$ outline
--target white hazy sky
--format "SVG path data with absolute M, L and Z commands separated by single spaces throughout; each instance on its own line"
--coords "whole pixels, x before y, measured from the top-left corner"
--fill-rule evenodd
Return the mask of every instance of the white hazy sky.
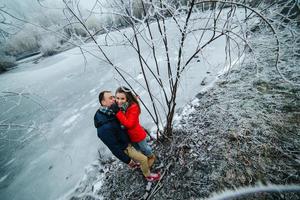
M 38 0 L 0 0 L 0 6 L 6 6 L 6 8 L 18 14 L 25 15 L 25 16 L 39 9 L 40 9 L 40 5 L 38 4 Z M 41 4 L 51 7 L 60 6 L 60 8 L 63 3 L 62 2 L 63 0 L 40 0 Z M 82 8 L 87 9 L 91 9 L 95 3 L 97 1 L 95 0 L 73 0 L 76 1 L 80 1 L 79 3 Z

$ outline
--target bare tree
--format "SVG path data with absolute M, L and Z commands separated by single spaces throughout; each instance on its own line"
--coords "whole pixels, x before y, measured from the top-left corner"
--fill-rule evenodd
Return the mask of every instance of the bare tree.
M 279 68 L 281 52 L 280 46 L 281 44 L 277 29 L 283 26 L 288 26 L 288 23 L 298 23 L 299 11 L 297 2 L 293 0 L 287 1 L 276 1 L 272 3 L 268 1 L 228 1 L 216 0 L 198 1 L 194 0 L 188 1 L 138 0 L 136 1 L 126 0 L 115 0 L 110 4 L 96 1 L 100 8 L 98 15 L 109 14 L 119 19 L 121 18 L 123 26 L 130 26 L 131 32 L 123 31 L 120 26 L 116 26 L 106 29 L 107 37 L 118 32 L 125 42 L 135 52 L 143 77 L 144 82 L 139 84 L 143 86 L 151 101 L 151 105 L 146 105 L 142 102 L 146 108 L 157 127 L 158 133 L 162 133 L 164 137 L 168 138 L 172 137 L 172 126 L 176 105 L 178 88 L 183 74 L 195 60 L 196 57 L 201 56 L 210 44 L 217 40 L 226 40 L 226 46 L 224 50 L 226 55 L 225 63 L 228 71 L 247 51 L 256 59 L 255 51 L 252 47 L 248 38 L 258 29 L 264 28 L 269 31 L 274 40 L 272 51 L 276 58 L 276 62 L 274 66 L 283 79 L 293 84 L 298 84 L 284 75 Z M 135 91 L 128 79 L 133 79 L 125 73 L 112 61 L 111 57 L 107 54 L 102 45 L 98 44 L 96 40 L 86 27 L 84 21 L 74 7 L 70 6 L 70 1 L 64 1 L 68 11 L 85 29 L 93 40 L 97 45 L 104 59 L 111 65 L 130 88 Z M 274 21 L 266 17 L 265 13 L 271 10 L 278 14 L 278 21 Z M 177 59 L 170 58 L 170 49 L 176 49 Z M 171 37 L 171 31 L 178 31 L 178 36 L 176 39 Z M 166 22 L 176 24 L 176 30 L 171 29 Z M 157 56 L 159 54 L 164 54 L 165 62 L 160 61 Z M 204 12 L 207 14 L 205 18 L 201 18 L 199 14 Z M 191 39 L 194 43 L 194 46 L 186 45 Z M 140 44 L 146 44 L 148 49 L 142 49 Z M 149 83 L 149 79 L 154 79 L 156 83 Z M 193 51 L 187 50 L 194 47 Z M 137 14 L 136 10 L 142 11 Z M 295 36 L 300 33 L 294 32 Z

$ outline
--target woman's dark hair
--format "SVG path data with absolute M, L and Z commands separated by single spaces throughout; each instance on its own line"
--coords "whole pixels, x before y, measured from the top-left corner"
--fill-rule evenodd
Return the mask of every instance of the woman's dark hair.
M 124 93 L 128 102 L 129 106 L 134 103 L 136 103 L 138 106 L 140 110 L 140 106 L 138 101 L 136 97 L 131 91 L 130 89 L 123 86 L 122 86 L 118 88 L 117 87 L 116 94 L 119 93 Z
M 112 91 L 103 91 L 99 93 L 99 98 L 98 96 L 99 102 L 102 106 L 101 100 L 102 101 L 104 99 L 104 95 L 105 93 L 109 93 Z

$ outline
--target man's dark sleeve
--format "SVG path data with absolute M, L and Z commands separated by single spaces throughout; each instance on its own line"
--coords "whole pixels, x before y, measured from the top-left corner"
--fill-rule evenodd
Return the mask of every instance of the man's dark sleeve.
M 117 158 L 123 162 L 127 164 L 129 164 L 129 163 L 131 159 L 127 154 L 125 154 L 124 150 L 121 144 L 119 144 L 116 138 L 114 132 L 113 134 L 114 129 L 105 129 L 104 126 L 102 131 L 106 132 L 104 133 L 106 134 L 100 134 L 100 138 L 104 143 Z

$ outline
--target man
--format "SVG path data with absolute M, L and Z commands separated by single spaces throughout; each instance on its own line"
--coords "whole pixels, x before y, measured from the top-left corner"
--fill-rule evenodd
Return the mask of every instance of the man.
M 137 166 L 136 161 L 140 163 L 141 170 L 147 181 L 156 181 L 160 179 L 160 173 L 151 173 L 148 164 L 148 160 L 146 156 L 140 152 L 136 151 L 131 144 L 128 136 L 124 129 L 122 129 L 119 122 L 116 118 L 114 113 L 111 108 L 111 106 L 115 106 L 115 99 L 110 91 L 102 91 L 99 95 L 99 99 L 100 107 L 95 114 L 94 118 L 94 122 L 96 129 L 97 127 L 97 132 L 98 136 L 103 142 L 118 159 L 127 164 L 131 168 Z

